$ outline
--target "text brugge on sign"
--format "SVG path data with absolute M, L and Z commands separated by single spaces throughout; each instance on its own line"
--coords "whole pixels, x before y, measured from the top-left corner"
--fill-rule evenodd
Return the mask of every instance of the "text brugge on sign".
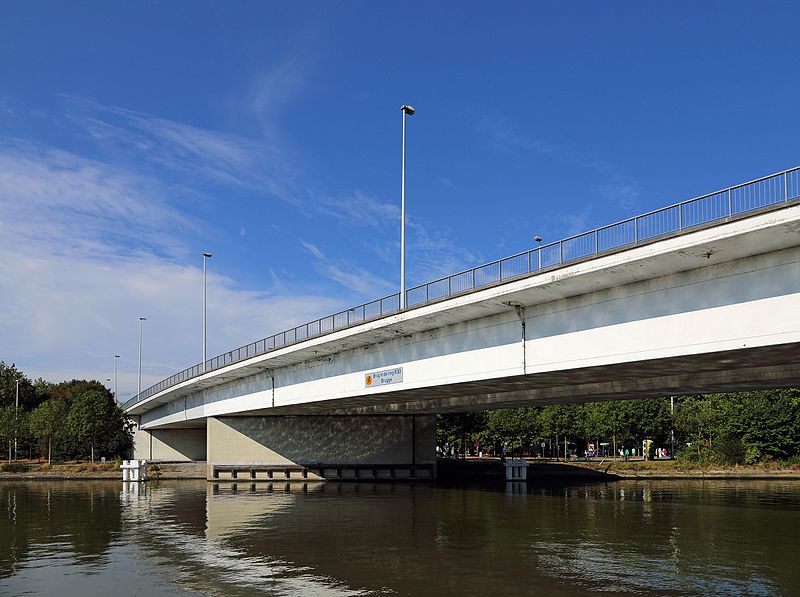
M 389 384 L 400 383 L 403 381 L 403 368 L 401 367 L 373 372 L 365 375 L 365 387 L 372 387 Z

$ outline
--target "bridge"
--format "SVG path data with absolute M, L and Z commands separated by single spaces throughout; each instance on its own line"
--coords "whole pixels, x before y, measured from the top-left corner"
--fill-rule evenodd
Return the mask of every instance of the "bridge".
M 347 475 L 429 475 L 435 458 L 435 413 L 467 410 L 793 386 L 800 384 L 800 168 L 794 168 L 644 214 L 409 289 L 404 310 L 396 294 L 287 330 L 195 365 L 148 388 L 123 406 L 136 420 L 135 457 L 159 460 L 207 460 L 210 478 L 233 477 L 244 471 L 250 478 Z

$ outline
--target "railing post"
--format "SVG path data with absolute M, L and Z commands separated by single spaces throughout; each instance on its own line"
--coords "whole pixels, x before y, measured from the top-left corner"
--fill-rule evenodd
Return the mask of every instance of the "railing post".
M 599 231 L 595 230 L 594 234 L 595 246 L 595 255 L 599 255 Z
M 472 289 L 475 289 L 476 287 L 475 279 L 476 280 L 475 270 L 473 267 L 472 272 Z
M 564 261 L 563 248 L 563 241 L 559 241 L 560 253 L 560 263 L 563 263 Z
M 682 203 L 678 205 L 678 231 L 682 230 L 682 211 L 683 205 Z
M 788 172 L 784 172 L 784 201 L 787 202 L 789 201 L 788 184 Z
M 729 218 L 732 217 L 732 201 L 731 190 L 730 187 L 727 191 L 728 198 Z
M 634 244 L 638 244 L 638 217 L 634 217 Z
M 452 276 L 449 276 L 448 279 L 448 296 L 452 296 Z

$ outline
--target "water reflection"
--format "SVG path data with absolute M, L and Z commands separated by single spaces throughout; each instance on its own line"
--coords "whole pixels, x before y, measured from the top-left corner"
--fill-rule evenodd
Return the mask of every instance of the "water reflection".
M 407 484 L 214 484 L 182 482 L 122 486 L 116 483 L 0 483 L 0 590 L 46 592 L 57 585 L 60 595 L 97 593 L 97 575 L 110 591 L 196 592 L 202 594 L 349 595 L 390 594 L 420 595 L 541 593 L 551 595 L 636 592 L 646 594 L 790 594 L 800 592 L 800 578 L 794 544 L 800 530 L 800 484 L 789 482 L 654 482 L 512 488 L 500 491 Z

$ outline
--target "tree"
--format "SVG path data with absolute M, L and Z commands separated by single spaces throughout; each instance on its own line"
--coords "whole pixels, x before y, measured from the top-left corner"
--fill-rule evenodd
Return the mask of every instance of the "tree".
M 15 409 L 13 405 L 7 405 L 5 406 L 0 406 L 0 440 L 2 440 L 3 447 L 8 447 L 8 460 L 11 461 L 12 457 L 12 447 L 15 430 L 15 418 L 14 420 Z
M 30 413 L 29 422 L 32 435 L 42 442 L 47 442 L 48 465 L 51 465 L 52 445 L 52 440 L 64 431 L 64 422 L 68 413 L 67 403 L 63 400 L 52 398 L 41 404 Z
M 108 413 L 107 402 L 102 393 L 95 390 L 89 390 L 79 395 L 72 403 L 67 419 L 67 426 L 69 431 L 82 444 L 89 444 L 92 464 L 94 462 L 95 446 L 108 426 Z
M 15 406 L 16 400 L 17 382 L 19 382 L 19 405 L 21 409 L 30 410 L 39 404 L 36 390 L 30 380 L 20 371 L 16 368 L 14 364 L 7 365 L 0 360 L 0 406 L 5 405 Z

